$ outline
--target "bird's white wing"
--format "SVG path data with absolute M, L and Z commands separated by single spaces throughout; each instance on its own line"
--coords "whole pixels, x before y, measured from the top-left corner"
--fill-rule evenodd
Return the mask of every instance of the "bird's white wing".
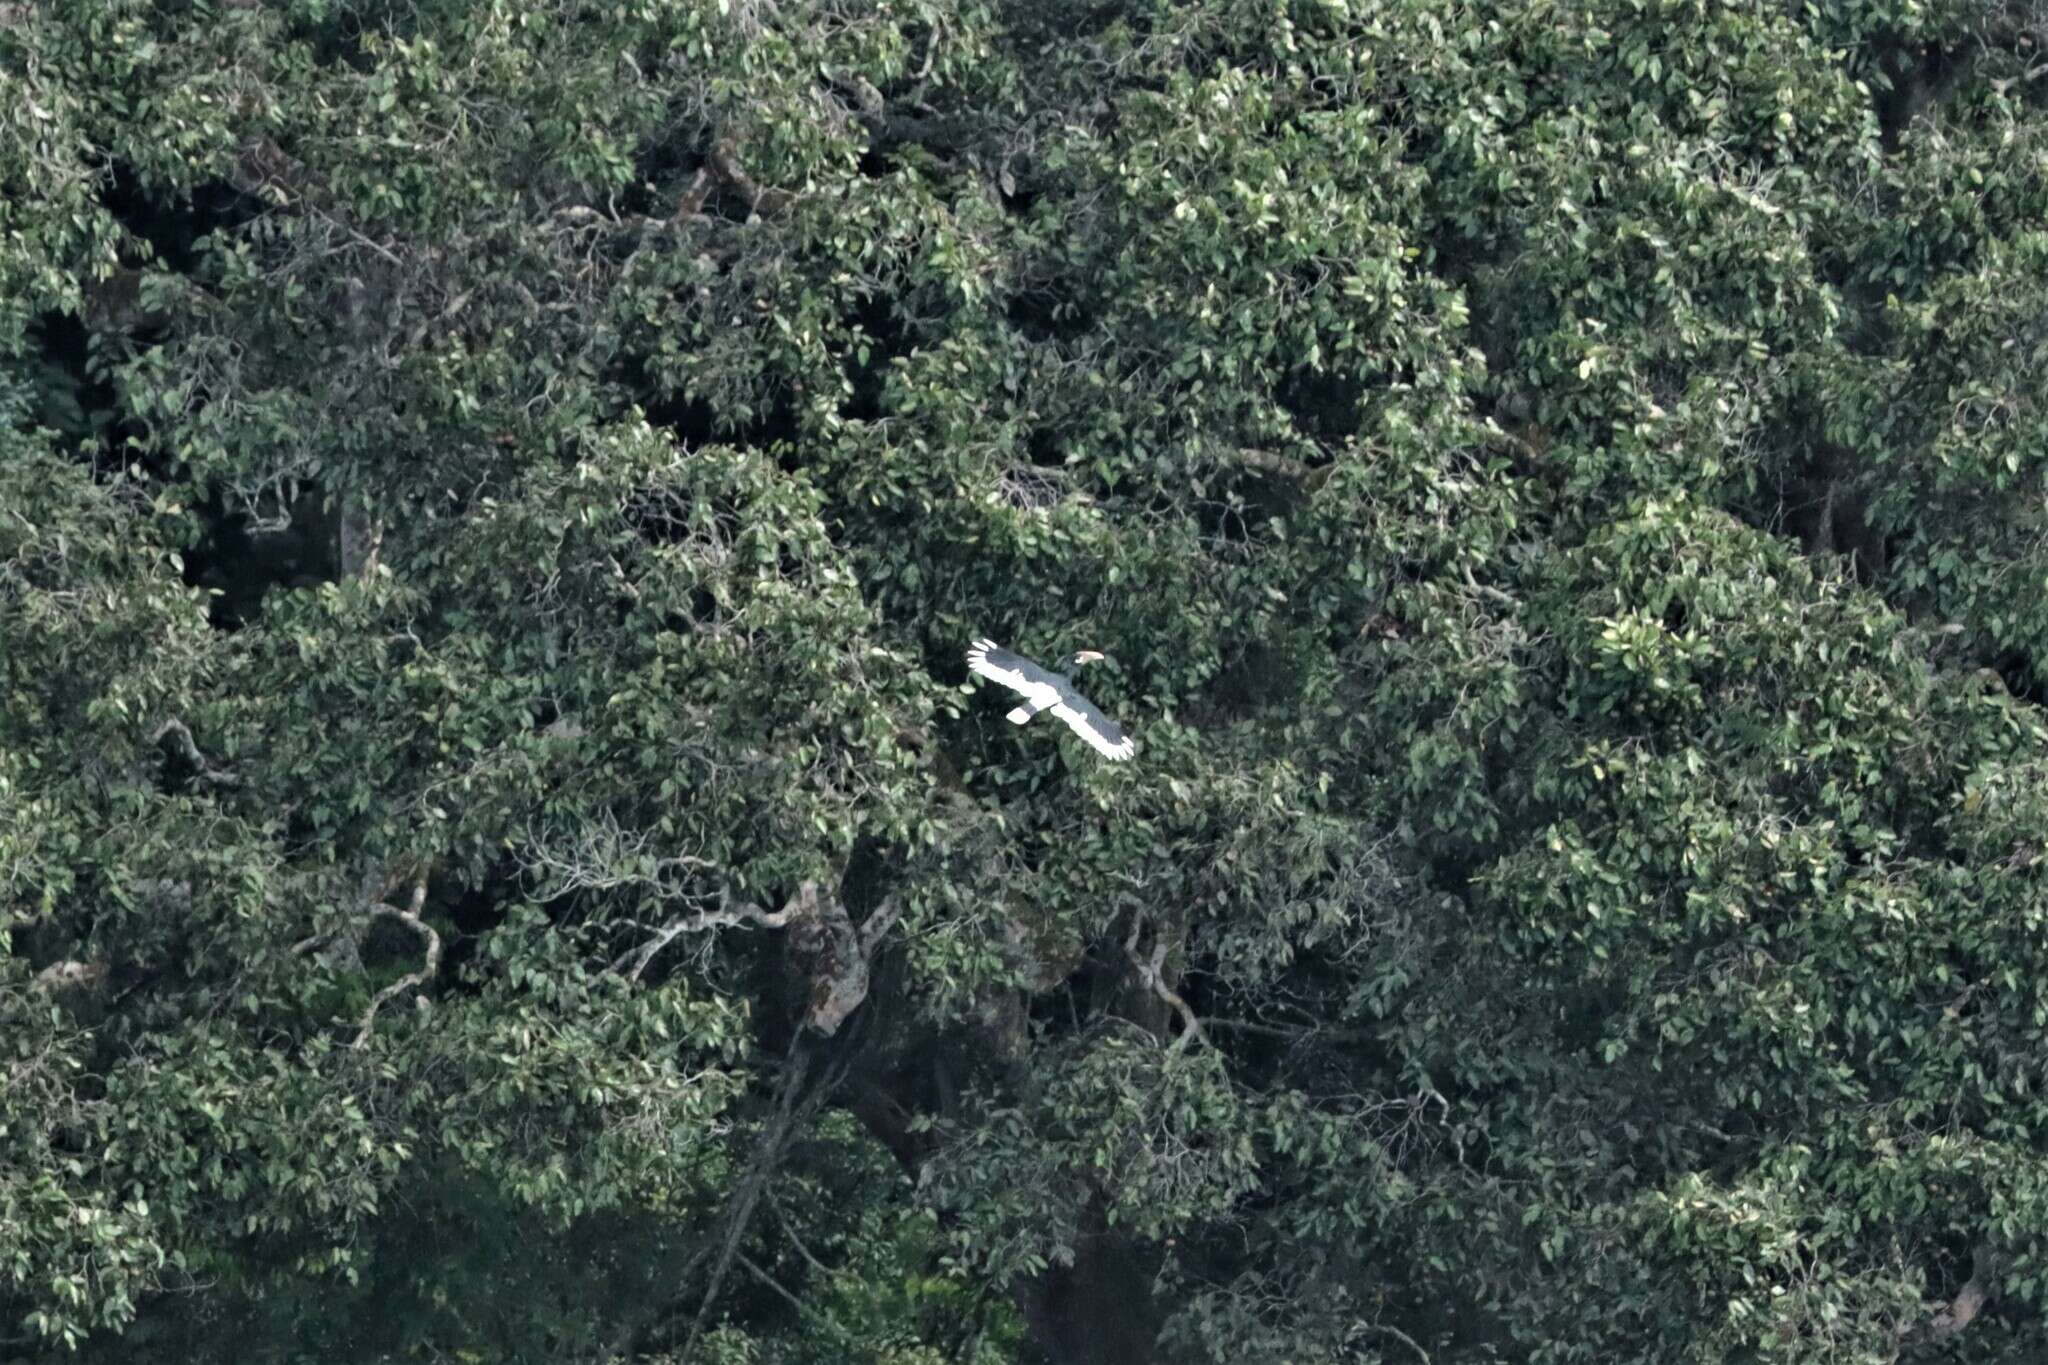
M 1020 694 L 1042 709 L 1052 705 L 1057 699 L 1057 691 L 1051 684 L 1031 679 L 1014 666 L 1007 666 L 1006 661 L 1014 657 L 988 639 L 975 640 L 967 653 L 967 663 L 972 672 L 1002 685 Z
M 1112 722 L 1097 714 L 1091 716 L 1064 703 L 1057 703 L 1050 708 L 1053 714 L 1062 720 L 1081 738 L 1105 757 L 1112 760 L 1130 759 L 1135 753 L 1135 742 Z

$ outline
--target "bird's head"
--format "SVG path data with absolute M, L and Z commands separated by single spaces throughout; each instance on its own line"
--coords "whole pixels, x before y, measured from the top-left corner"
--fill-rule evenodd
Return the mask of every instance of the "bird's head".
M 1101 660 L 1107 657 L 1101 651 L 1091 650 L 1081 650 L 1070 655 L 1063 662 L 1063 670 L 1076 668 L 1081 665 Z

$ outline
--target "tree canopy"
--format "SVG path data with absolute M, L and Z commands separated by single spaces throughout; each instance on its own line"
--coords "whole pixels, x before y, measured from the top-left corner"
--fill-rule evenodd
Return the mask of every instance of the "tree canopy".
M 2010 1361 L 2048 1345 L 2048 9 L 2026 0 L 464 0 L 42 0 L 0 6 L 0 1350 L 15 1359 L 1135 1365 Z M 1100 648 L 1087 688 L 1141 746 L 1120 765 L 970 687 L 962 650 L 981 634 L 1043 659 Z

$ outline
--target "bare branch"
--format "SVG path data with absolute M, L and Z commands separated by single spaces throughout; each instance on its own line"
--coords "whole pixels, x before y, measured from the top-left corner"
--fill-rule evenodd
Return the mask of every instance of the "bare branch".
M 711 178 L 707 169 L 700 167 L 678 200 L 677 207 L 670 220 L 679 222 L 699 214 L 711 191 Z
M 1478 583 L 1474 577 L 1471 569 L 1469 565 L 1464 568 L 1463 579 L 1464 585 L 1472 592 L 1508 606 L 1520 605 L 1514 597 L 1501 589 Z
M 1411 1337 L 1400 1329 L 1381 1323 L 1359 1323 L 1355 1325 L 1359 1331 L 1379 1333 L 1393 1337 L 1408 1346 L 1420 1358 L 1424 1365 L 1431 1365 L 1431 1358 L 1428 1352 Z
M 753 904 L 729 905 L 721 892 L 721 906 L 673 921 L 657 932 L 654 938 L 622 955 L 611 964 L 610 971 L 624 973 L 628 980 L 637 982 L 653 958 L 682 934 L 703 932 L 710 929 L 747 923 L 766 928 L 781 928 L 801 911 L 798 899 L 794 898 L 780 911 L 768 912 Z
M 774 1195 L 773 1190 L 765 1191 L 765 1198 L 785 1237 L 815 1274 L 826 1280 L 832 1279 L 834 1272 L 822 1263 L 797 1234 L 793 1222 Z
M 1123 946 L 1127 958 L 1143 986 L 1175 1011 L 1183 1024 L 1183 1031 L 1173 1045 L 1176 1049 L 1193 1040 L 1207 1044 L 1208 1040 L 1200 1020 L 1186 1001 L 1165 981 L 1162 970 L 1169 947 L 1163 937 L 1156 943 L 1149 959 L 1140 956 L 1137 950 L 1138 939 L 1146 922 L 1143 915 L 1135 918 Z
M 518 854 L 523 870 L 543 881 L 543 894 L 550 897 L 582 892 L 602 892 L 630 886 L 650 887 L 663 898 L 707 900 L 708 896 L 690 896 L 669 884 L 670 875 L 714 871 L 716 862 L 686 854 L 659 858 L 651 857 L 651 838 L 646 832 L 628 830 L 608 813 L 577 841 L 566 848 L 550 844 L 537 832 L 530 832 L 527 849 Z M 583 729 L 571 719 L 550 726 L 545 733 L 557 738 L 579 738 Z
M 106 978 L 108 964 L 104 961 L 59 960 L 37 972 L 33 980 L 34 985 L 47 990 L 54 990 L 66 987 L 97 985 Z
M 717 139 L 706 158 L 714 173 L 743 197 L 754 214 L 765 217 L 776 213 L 794 197 L 789 191 L 763 186 L 750 175 L 738 160 L 736 139 L 729 135 Z
M 802 1046 L 799 1032 L 779 1085 L 775 1111 L 726 1211 L 721 1235 L 701 1247 L 685 1274 L 685 1279 L 708 1260 L 710 1268 L 705 1292 L 681 1352 L 681 1361 L 688 1362 L 717 1302 L 723 1282 L 751 1222 L 756 1205 L 772 1179 L 793 1139 L 806 1125 L 842 1077 L 844 1062 L 819 1084 L 808 1084 L 814 1058 L 812 1051 Z
M 779 1283 L 743 1252 L 735 1251 L 734 1259 L 758 1281 L 784 1300 L 802 1317 L 809 1317 L 810 1310 L 797 1296 Z
M 934 19 L 928 40 L 921 68 L 912 74 L 912 80 L 921 83 L 929 78 L 932 71 L 939 41 L 945 30 L 943 22 Z
M 1236 455 L 1242 464 L 1267 474 L 1301 484 L 1308 485 L 1319 480 L 1319 475 L 1326 477 L 1324 472 L 1295 459 L 1278 453 L 1254 448 L 1239 448 Z
M 1376 1036 L 1366 1030 L 1318 1026 L 1283 1026 L 1233 1018 L 1209 1016 L 1201 1018 L 1200 1022 L 1205 1030 L 1216 1029 L 1241 1032 L 1296 1042 L 1323 1041 L 1372 1041 Z
M 770 929 L 793 927 L 788 950 L 811 984 L 810 1002 L 803 1023 L 830 1036 L 865 999 L 870 984 L 870 960 L 902 911 L 893 901 L 876 908 L 857 930 L 851 923 L 844 903 L 835 897 L 822 897 L 817 882 L 805 881 L 779 911 L 770 912 L 753 903 L 734 903 L 724 889 L 718 890 L 714 906 L 672 919 L 646 940 L 615 958 L 608 970 L 637 983 L 653 960 L 678 938 L 726 927 L 749 925 Z M 659 869 L 670 862 L 698 871 L 716 866 L 692 857 L 656 862 L 654 874 L 639 868 L 620 880 L 659 883 Z M 599 879 L 613 874 L 584 871 L 582 885 L 611 884 Z
M 900 908 L 892 901 L 874 910 L 858 930 L 852 924 L 845 903 L 836 896 L 821 904 L 816 883 L 804 883 L 798 895 L 805 908 L 800 927 L 792 933 L 789 946 L 793 957 L 811 979 L 810 1003 L 805 1018 L 806 1025 L 830 1037 L 864 1001 L 871 983 L 871 959 L 883 936 L 900 915 Z
M 863 955 L 871 959 L 880 941 L 901 916 L 901 906 L 893 900 L 873 911 L 860 927 L 859 932 Z
M 201 780 L 225 786 L 237 786 L 241 781 L 232 769 L 216 767 L 198 748 L 189 727 L 181 720 L 175 717 L 162 722 L 148 737 L 148 743 L 155 746 L 168 736 L 176 736 L 179 753 L 196 771 Z
M 415 881 L 409 905 L 404 910 L 381 901 L 369 907 L 372 915 L 396 919 L 421 936 L 425 944 L 425 956 L 421 967 L 388 985 L 373 998 L 360 1023 L 352 1048 L 360 1049 L 366 1046 L 377 1013 L 390 999 L 431 979 L 437 972 L 442 952 L 442 943 L 438 933 L 421 919 L 427 888 L 426 879 L 422 877 Z
M 407 270 L 407 263 L 388 246 L 372 238 L 350 223 L 330 213 L 316 209 L 312 216 L 323 220 L 332 226 L 339 229 L 360 245 L 368 249 L 402 272 Z

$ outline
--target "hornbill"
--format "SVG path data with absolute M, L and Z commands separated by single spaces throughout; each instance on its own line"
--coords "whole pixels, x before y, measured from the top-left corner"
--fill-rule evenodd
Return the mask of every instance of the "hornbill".
M 971 672 L 1000 683 L 1021 695 L 1025 700 L 1006 715 L 1015 724 L 1024 724 L 1041 711 L 1049 710 L 1092 747 L 1111 761 L 1129 759 L 1135 752 L 1134 740 L 1076 689 L 1067 671 L 1106 657 L 1099 651 L 1083 650 L 1063 658 L 1056 669 L 1048 669 L 985 638 L 975 640 L 966 655 Z

